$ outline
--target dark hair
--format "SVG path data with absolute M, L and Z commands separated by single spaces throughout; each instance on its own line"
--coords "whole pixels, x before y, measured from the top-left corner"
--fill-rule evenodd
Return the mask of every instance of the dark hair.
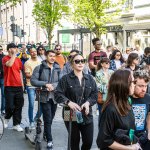
M 73 61 L 76 56 L 82 56 L 84 58 L 81 54 L 76 54 L 72 56 L 70 62 L 72 66 L 73 62 Z
M 45 56 L 48 56 L 49 53 L 53 53 L 56 54 L 54 50 L 48 50 L 45 52 Z
M 100 40 L 99 38 L 96 38 L 92 39 L 92 44 L 95 45 L 97 41 L 101 41 Z
M 144 79 L 145 82 L 148 83 L 150 78 L 149 76 L 150 76 L 148 71 L 143 69 L 144 70 L 139 70 L 135 71 L 133 75 L 134 75 L 135 81 L 138 77 L 140 79 Z
M 63 47 L 59 44 L 57 44 L 57 46 L 56 44 L 54 49 L 55 51 L 57 47 L 60 46 L 61 49 Z
M 15 43 L 11 43 L 7 45 L 7 51 L 11 48 L 17 48 L 17 45 L 13 44 Z
M 135 60 L 137 58 L 139 58 L 139 55 L 136 53 L 130 53 L 126 62 L 127 63 L 127 67 L 130 67 L 132 64 L 134 59 Z
M 98 63 L 97 66 L 97 71 L 101 69 L 102 68 L 101 63 L 108 62 L 106 63 L 110 63 L 110 60 L 106 57 L 102 57 Z
M 38 45 L 37 51 L 37 55 L 40 55 L 39 51 L 41 48 L 45 51 L 44 54 L 46 53 L 45 47 L 41 45 L 39 47 Z
M 71 50 L 70 53 L 73 53 L 74 52 L 78 54 L 81 52 L 75 49 Z
M 118 50 L 115 50 L 113 51 L 111 56 L 110 59 L 110 60 L 114 60 L 115 58 L 116 53 L 119 52 L 121 56 L 120 59 L 121 63 L 125 62 L 124 61 L 123 57 L 121 52 L 117 49 Z
M 109 45 L 105 48 L 108 49 L 112 47 L 112 46 Z
M 130 91 L 130 87 L 132 80 L 131 76 L 131 72 L 128 70 L 118 70 L 114 72 L 110 78 L 108 88 L 108 93 L 106 102 L 103 104 L 102 113 L 110 103 L 113 103 L 118 112 L 121 116 L 124 116 L 128 114 L 128 112 L 131 108 L 131 107 L 128 102 L 128 99 Z
M 146 55 L 150 53 L 150 47 L 146 47 L 144 50 L 144 54 L 146 54 Z

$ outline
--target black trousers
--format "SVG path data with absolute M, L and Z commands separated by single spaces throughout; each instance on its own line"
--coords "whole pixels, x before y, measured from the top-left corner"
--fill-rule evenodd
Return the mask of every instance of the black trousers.
M 53 100 L 51 99 L 46 103 L 40 103 L 42 108 L 43 113 L 44 127 L 44 132 L 46 136 L 48 142 L 53 140 L 52 138 L 51 127 L 53 119 L 54 118 L 57 107 L 57 104 L 54 104 Z
M 5 103 L 6 107 L 5 105 L 6 116 L 5 114 L 5 119 L 11 119 L 9 118 L 13 117 L 13 125 L 15 126 L 21 123 L 22 115 L 22 108 L 24 104 L 23 89 L 22 87 L 6 87 L 4 88 L 5 100 L 6 102 Z
M 81 132 L 82 139 L 82 143 L 81 150 L 90 150 L 93 142 L 93 131 L 94 129 L 93 122 L 89 124 L 84 125 L 80 124 L 79 124 L 76 122 L 72 122 L 72 126 L 71 139 L 71 150 L 80 150 L 80 134 Z M 64 121 L 66 122 L 65 123 L 67 130 L 69 129 L 69 122 Z

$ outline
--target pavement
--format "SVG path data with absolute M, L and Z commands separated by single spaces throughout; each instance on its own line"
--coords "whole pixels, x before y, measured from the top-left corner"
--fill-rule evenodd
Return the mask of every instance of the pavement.
M 25 139 L 24 132 L 18 132 L 13 130 L 12 127 L 12 120 L 10 120 L 8 128 L 4 130 L 4 134 L 0 142 L 0 150 L 33 150 L 36 148 L 29 142 L 30 141 Z M 64 123 L 62 119 L 62 108 L 58 107 L 57 110 L 55 117 L 53 121 L 52 127 L 52 131 L 54 146 L 54 150 L 67 150 L 67 144 L 68 136 L 67 131 L 64 125 Z M 22 114 L 22 120 L 21 125 L 24 129 L 29 124 L 28 121 L 28 101 L 27 94 L 24 94 L 25 100 L 25 101 Z M 94 124 L 94 136 L 92 148 L 91 150 L 98 150 L 96 143 L 96 139 L 98 132 L 98 117 L 96 114 L 96 106 L 93 106 Z M 43 139 L 42 141 L 42 150 L 45 150 L 46 148 L 46 143 Z M 37 108 L 37 102 L 35 102 L 35 107 L 34 114 L 36 114 Z

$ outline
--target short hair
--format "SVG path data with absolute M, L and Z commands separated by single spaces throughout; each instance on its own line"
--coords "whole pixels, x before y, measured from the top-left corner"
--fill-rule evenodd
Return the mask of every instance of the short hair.
M 78 54 L 81 52 L 78 50 L 74 49 L 69 52 L 72 53 L 74 52 Z
M 92 39 L 92 44 L 95 45 L 97 41 L 101 41 L 100 40 L 99 38 L 96 38 Z
M 113 47 L 109 45 L 105 48 L 107 49 Z
M 136 71 L 135 71 L 133 75 L 134 75 L 135 81 L 138 77 L 140 79 L 144 79 L 145 82 L 148 83 L 150 79 L 149 76 L 149 72 L 146 70 L 145 69 L 141 70 L 140 69 Z
M 55 48 L 60 46 L 61 49 L 63 47 L 59 44 L 55 45 L 54 51 L 55 50 L 57 49 Z
M 49 53 L 53 53 L 56 54 L 54 50 L 48 50 L 45 52 L 45 56 L 48 56 Z
M 146 55 L 150 53 L 150 47 L 146 47 L 144 50 L 144 52 Z

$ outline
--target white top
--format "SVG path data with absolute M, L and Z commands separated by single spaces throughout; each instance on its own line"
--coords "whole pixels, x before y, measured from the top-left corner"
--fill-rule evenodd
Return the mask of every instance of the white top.
M 121 67 L 121 61 L 119 60 L 114 60 L 116 65 L 116 69 L 122 68 Z

